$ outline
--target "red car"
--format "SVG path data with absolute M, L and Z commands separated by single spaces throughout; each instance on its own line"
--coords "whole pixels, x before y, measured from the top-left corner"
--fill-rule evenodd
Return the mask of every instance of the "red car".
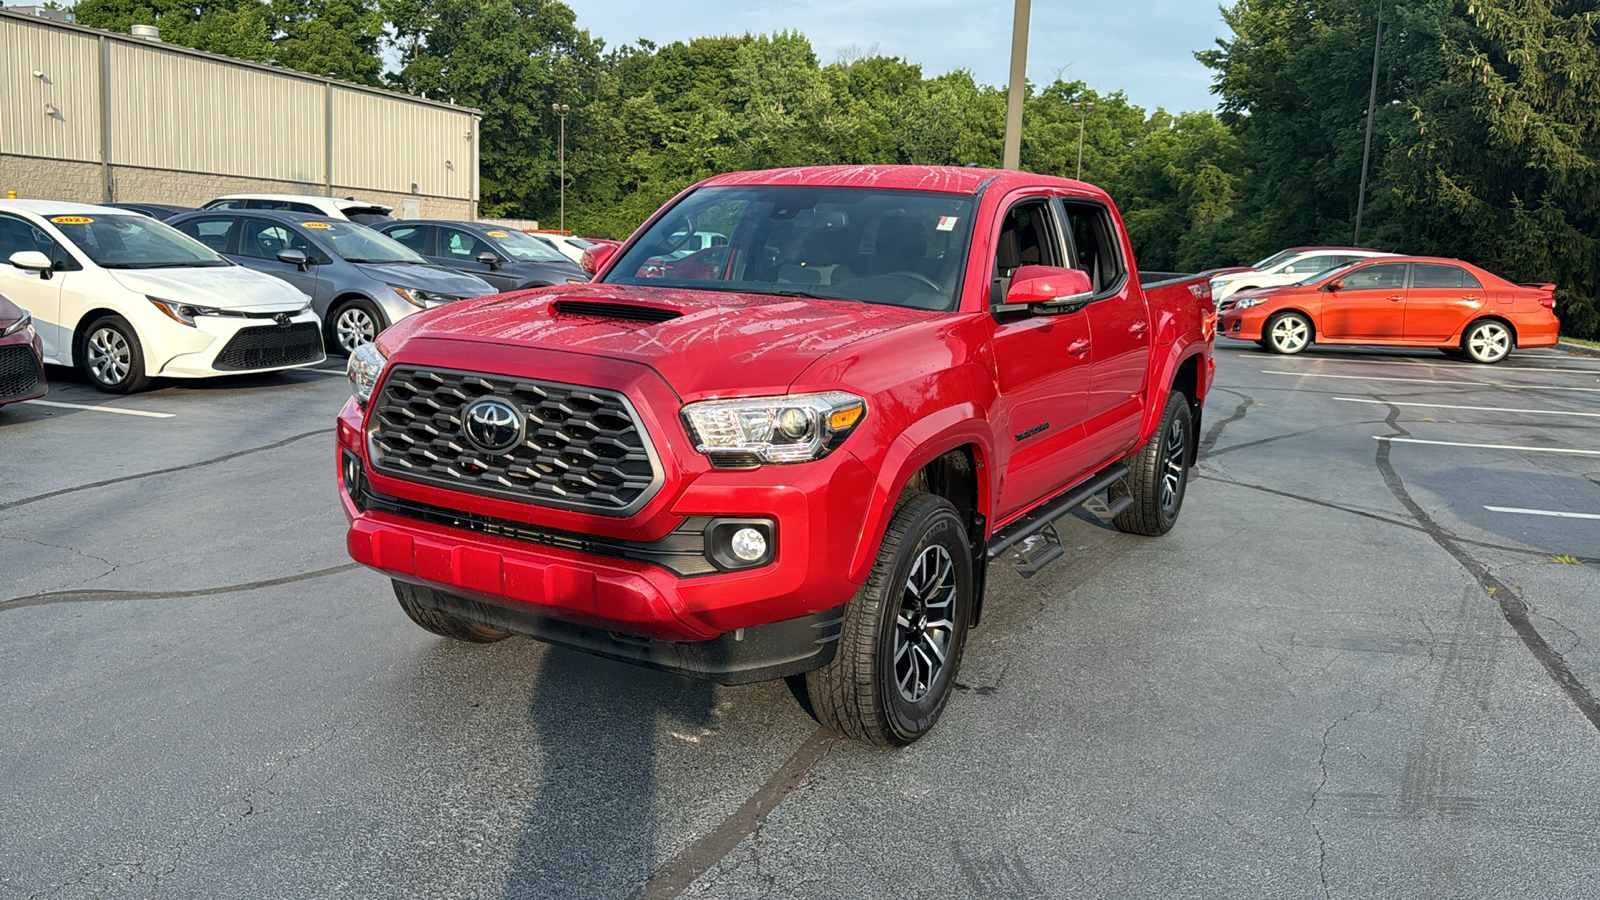
M 1219 333 L 1228 338 L 1250 340 L 1281 354 L 1296 354 L 1314 343 L 1334 344 L 1434 347 L 1449 355 L 1484 363 L 1498 363 L 1518 347 L 1543 347 L 1556 345 L 1559 324 L 1554 312 L 1553 284 L 1517 285 L 1462 260 L 1419 256 L 1375 257 L 1284 287 L 1238 292 L 1220 318 Z
M 43 396 L 48 390 L 42 366 L 42 341 L 33 328 L 30 315 L 0 295 L 0 406 L 14 402 Z

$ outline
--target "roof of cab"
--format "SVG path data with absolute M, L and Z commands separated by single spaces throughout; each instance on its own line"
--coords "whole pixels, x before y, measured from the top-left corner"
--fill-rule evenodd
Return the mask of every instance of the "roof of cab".
M 872 187 L 894 190 L 919 190 L 937 192 L 972 194 L 991 180 L 1003 188 L 1038 185 L 1086 189 L 1099 194 L 1098 189 L 1089 184 L 1059 177 L 1012 171 L 971 167 L 883 165 L 819 166 L 737 172 L 713 177 L 701 183 L 702 187 L 761 185 L 829 186 L 834 187 Z

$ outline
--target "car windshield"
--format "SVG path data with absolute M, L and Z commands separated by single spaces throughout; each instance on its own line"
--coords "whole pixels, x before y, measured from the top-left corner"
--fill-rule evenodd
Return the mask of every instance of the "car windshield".
M 1361 262 L 1365 262 L 1367 260 L 1356 260 L 1354 261 L 1323 270 L 1295 283 L 1298 286 L 1308 286 L 1317 283 L 1338 273 L 1351 268 Z
M 491 230 L 486 233 L 498 246 L 517 261 L 543 263 L 569 263 L 569 259 L 549 245 L 521 231 L 515 230 Z
M 687 196 L 644 231 L 605 275 L 604 283 L 705 288 L 738 292 L 848 300 L 931 310 L 955 309 L 972 232 L 974 201 L 970 195 L 863 188 L 786 186 L 710 187 Z
M 426 263 L 420 255 L 392 239 L 369 228 L 355 223 L 335 220 L 304 221 L 301 225 L 346 261 L 360 263 Z
M 1298 249 L 1291 249 L 1278 252 L 1253 264 L 1251 268 L 1257 270 L 1263 270 L 1275 265 L 1305 251 Z
M 130 269 L 227 266 L 231 264 L 208 247 L 171 227 L 143 214 L 131 213 L 105 214 L 104 213 L 47 215 L 47 219 L 73 244 L 96 264 L 104 268 Z

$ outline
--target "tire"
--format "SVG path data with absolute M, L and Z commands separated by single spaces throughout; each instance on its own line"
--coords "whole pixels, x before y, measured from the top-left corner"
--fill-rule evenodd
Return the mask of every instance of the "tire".
M 1266 339 L 1270 350 L 1283 355 L 1293 355 L 1301 352 L 1313 343 L 1315 333 L 1313 324 L 1305 315 L 1297 312 L 1285 312 L 1275 316 L 1266 324 Z
M 95 388 L 106 393 L 126 394 L 144 390 L 152 380 L 146 373 L 141 345 L 132 326 L 120 316 L 108 315 L 95 320 L 85 331 L 76 349 L 76 358 L 80 368 Z
M 1113 489 L 1112 496 L 1132 496 L 1133 504 L 1114 517 L 1114 526 L 1122 532 L 1152 536 L 1166 534 L 1176 523 L 1186 491 L 1192 441 L 1193 417 L 1187 396 L 1175 391 L 1169 396 L 1157 433 L 1138 451 L 1128 458 L 1130 473 L 1125 480 L 1126 490 Z
M 1495 364 L 1510 356 L 1515 343 L 1514 334 L 1509 326 L 1499 320 L 1485 319 L 1473 323 L 1463 332 L 1461 351 L 1472 361 L 1483 364 Z
M 955 508 L 946 499 L 911 491 L 900 498 L 870 575 L 847 607 L 835 657 L 828 665 L 806 674 L 807 693 L 819 721 L 844 735 L 884 747 L 905 746 L 924 736 L 938 720 L 953 690 L 975 601 L 972 557 L 965 528 Z
M 355 346 L 370 342 L 385 327 L 383 316 L 373 304 L 363 299 L 352 299 L 335 304 L 324 323 L 325 345 L 329 352 L 348 356 Z
M 412 598 L 425 592 L 431 593 L 433 589 L 392 580 L 394 591 L 402 609 L 415 624 L 434 634 L 468 643 L 492 643 L 508 638 L 510 634 L 459 618 L 416 603 Z

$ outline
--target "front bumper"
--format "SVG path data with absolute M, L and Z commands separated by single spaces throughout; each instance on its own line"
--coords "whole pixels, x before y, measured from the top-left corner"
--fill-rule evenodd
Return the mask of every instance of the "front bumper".
M 42 365 L 42 346 L 36 334 L 31 331 L 25 331 L 0 339 L 0 405 L 44 396 L 48 389 Z
M 1258 306 L 1241 309 L 1231 309 L 1222 313 L 1218 323 L 1218 334 L 1223 337 L 1244 340 L 1260 341 L 1263 337 L 1263 327 L 1268 314 Z
M 151 373 L 165 377 L 210 377 L 222 374 L 271 371 L 315 365 L 327 360 L 322 348 L 320 319 L 308 309 L 292 315 L 287 326 L 280 325 L 271 318 L 199 316 L 193 328 L 162 318 L 157 323 L 161 333 L 145 343 Z M 158 348 L 165 359 L 157 358 L 152 348 Z

